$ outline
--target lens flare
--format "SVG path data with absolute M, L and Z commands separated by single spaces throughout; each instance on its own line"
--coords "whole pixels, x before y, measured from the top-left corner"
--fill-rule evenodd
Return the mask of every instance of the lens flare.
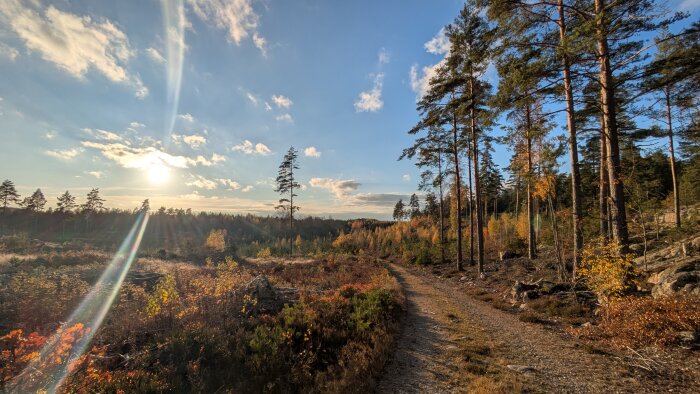
M 95 333 L 99 328 L 116 297 L 130 267 L 135 258 L 148 222 L 148 217 L 147 213 L 140 213 L 133 226 L 115 255 L 95 285 L 68 319 L 50 339 L 42 349 L 39 355 L 7 386 L 10 393 L 28 393 L 40 392 L 55 393 L 60 386 L 75 366 L 86 349 Z
M 184 54 L 186 46 L 185 41 L 185 26 L 186 22 L 184 6 L 182 0 L 161 0 L 161 5 L 163 16 L 165 42 L 166 46 L 166 68 L 167 82 L 165 121 L 164 136 L 162 140 L 166 149 L 170 143 L 179 105 L 180 92 L 182 76 Z

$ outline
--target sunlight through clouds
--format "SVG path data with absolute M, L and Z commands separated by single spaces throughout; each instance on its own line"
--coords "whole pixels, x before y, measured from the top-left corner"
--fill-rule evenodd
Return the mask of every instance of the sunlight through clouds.
M 95 70 L 113 82 L 129 85 L 135 90 L 135 95 L 140 99 L 148 95 L 148 90 L 138 76 L 127 69 L 128 64 L 134 53 L 126 34 L 110 21 L 104 18 L 95 21 L 89 16 L 81 16 L 62 11 L 51 5 L 44 10 L 37 4 L 25 3 L 15 0 L 5 0 L 0 3 L 0 14 L 7 25 L 22 39 L 28 50 L 37 52 L 44 60 L 54 63 L 58 67 L 76 78 L 85 79 L 88 70 Z

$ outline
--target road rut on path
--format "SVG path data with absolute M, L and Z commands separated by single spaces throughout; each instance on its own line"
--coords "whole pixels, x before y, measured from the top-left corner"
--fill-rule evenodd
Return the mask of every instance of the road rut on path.
M 502 391 L 516 391 L 520 388 L 527 392 L 570 393 L 639 393 L 665 391 L 660 387 L 647 387 L 627 373 L 628 367 L 617 358 L 585 351 L 575 340 L 563 338 L 562 334 L 550 331 L 539 325 L 522 322 L 516 316 L 499 310 L 460 291 L 441 279 L 415 273 L 401 266 L 391 264 L 391 269 L 403 287 L 407 298 L 407 311 L 394 353 L 377 385 L 377 393 L 402 393 L 425 392 L 434 393 L 467 392 L 492 386 L 483 386 L 484 379 L 496 380 L 494 387 Z M 529 367 L 525 372 L 510 370 L 516 366 Z M 476 380 L 481 380 L 482 385 L 474 385 Z

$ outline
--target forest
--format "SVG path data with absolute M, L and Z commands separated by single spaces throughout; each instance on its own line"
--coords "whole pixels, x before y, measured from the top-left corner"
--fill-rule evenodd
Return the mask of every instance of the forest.
M 695 392 L 700 382 L 700 41 L 700 23 L 685 12 L 668 12 L 658 0 L 531 1 L 468 0 L 443 31 L 444 58 L 435 66 L 415 109 L 419 119 L 408 131 L 410 146 L 387 146 L 386 154 L 415 165 L 420 173 L 417 191 L 395 203 L 390 222 L 367 216 L 344 220 L 302 215 L 307 189 L 301 180 L 306 169 L 294 146 L 284 152 L 274 184 L 280 198 L 267 217 L 151 206 L 148 198 L 131 210 L 115 209 L 96 187 L 79 201 L 69 190 L 49 202 L 40 188 L 24 197 L 10 178 L 0 184 L 0 392 L 65 392 L 69 393 L 180 392 L 461 392 L 478 393 Z M 507 167 L 495 164 L 503 151 L 508 153 Z

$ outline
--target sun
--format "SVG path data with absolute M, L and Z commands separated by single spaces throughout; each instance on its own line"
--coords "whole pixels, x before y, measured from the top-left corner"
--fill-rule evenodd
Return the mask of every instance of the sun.
M 161 164 L 152 164 L 148 169 L 148 177 L 151 183 L 159 185 L 164 183 L 168 181 L 170 173 L 169 168 Z

